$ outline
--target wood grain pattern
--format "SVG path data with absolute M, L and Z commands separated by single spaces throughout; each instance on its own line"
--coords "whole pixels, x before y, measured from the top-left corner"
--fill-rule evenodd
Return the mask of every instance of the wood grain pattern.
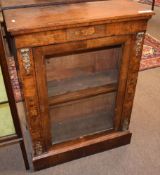
M 128 72 L 128 67 L 130 59 L 130 54 L 132 47 L 131 43 L 132 39 L 131 41 L 131 35 L 130 37 L 123 45 L 123 51 L 122 55 L 121 64 L 120 73 L 118 83 L 119 83 L 118 88 L 118 90 L 116 102 L 116 106 L 115 111 L 116 111 L 115 122 L 115 130 L 119 130 L 121 117 L 122 117 L 122 114 L 124 99 L 126 89 L 126 85 Z
M 23 94 L 25 101 L 26 110 L 27 114 L 27 119 L 29 126 L 31 136 L 33 144 L 34 155 L 39 155 L 43 153 L 46 149 L 45 150 L 45 145 L 42 136 L 42 129 L 41 122 L 39 105 L 38 98 L 37 89 L 35 79 L 35 75 L 33 57 L 31 48 L 30 50 L 29 48 L 30 67 L 30 74 L 27 74 L 23 64 L 23 60 L 21 52 L 21 50 L 18 50 L 17 55 L 18 55 L 18 59 L 20 71 L 20 76 L 23 90 Z
M 147 25 L 147 21 L 145 20 L 138 20 L 134 21 L 128 21 L 115 23 L 111 23 L 96 25 L 81 27 L 77 27 L 66 29 L 56 30 L 41 32 L 34 33 L 16 36 L 15 41 L 16 46 L 17 48 L 28 47 L 41 46 L 51 44 L 61 43 L 78 40 L 84 40 L 94 38 L 109 36 L 115 35 L 122 35 L 127 34 L 136 33 L 140 31 L 145 31 Z M 86 33 L 82 35 L 80 34 L 85 32 L 88 30 L 92 30 L 90 29 L 94 30 L 94 33 Z
M 4 14 L 7 30 L 13 34 L 31 33 L 34 32 L 51 30 L 69 28 L 78 26 L 78 27 L 86 25 L 91 25 L 108 23 L 122 21 L 130 21 L 138 19 L 147 19 L 151 17 L 154 13 L 151 11 L 145 11 L 146 7 L 142 4 L 138 4 L 137 2 L 125 0 L 111 0 L 109 1 L 100 1 L 84 3 L 72 4 L 68 5 L 50 6 L 38 7 L 22 8 L 16 9 L 4 10 Z M 133 8 L 127 8 L 131 6 Z M 31 22 L 25 22 L 29 20 Z M 114 7 L 118 7 L 118 9 Z
M 78 142 L 71 145 L 73 146 L 62 146 L 62 148 L 56 148 L 56 147 L 48 153 L 38 157 L 34 157 L 33 160 L 33 162 L 35 170 L 40 170 L 45 168 L 48 167 L 69 161 L 79 158 L 83 157 L 100 152 L 118 147 L 119 146 L 125 145 L 130 143 L 131 136 L 132 134 L 128 131 L 124 132 L 119 132 L 107 135 L 94 137 L 90 139 L 82 139 L 81 142 Z
M 123 116 L 121 120 L 121 128 L 124 130 L 128 130 L 129 126 L 132 109 L 133 103 L 136 87 L 137 82 L 138 74 L 140 63 L 142 53 L 142 49 L 144 40 L 145 32 L 140 32 L 133 36 L 132 45 L 132 49 L 130 61 L 128 69 L 128 75 L 126 89 L 125 96 L 125 100 L 123 105 L 123 109 L 122 116 Z
M 44 55 L 40 55 L 42 54 L 39 52 L 35 53 L 35 50 L 33 50 L 34 56 L 35 71 L 36 75 L 36 80 L 35 78 L 38 94 L 38 101 L 40 108 L 41 121 L 41 125 L 43 130 L 42 137 L 46 147 L 46 151 L 47 150 L 51 147 L 51 134 L 50 130 L 51 126 L 50 125 L 50 121 L 48 107 L 48 101 L 47 86 L 45 77 L 46 75 L 46 71 L 44 61 Z

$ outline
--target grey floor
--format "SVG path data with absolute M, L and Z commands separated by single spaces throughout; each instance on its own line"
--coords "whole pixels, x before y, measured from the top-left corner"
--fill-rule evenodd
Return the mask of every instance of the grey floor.
M 63 164 L 37 172 L 31 173 L 34 175 L 76 175 L 142 175 L 160 175 L 160 104 L 160 68 L 152 69 L 140 72 L 139 75 L 136 93 L 132 115 L 132 118 L 130 128 L 133 134 L 132 140 L 130 145 L 125 146 L 101 153 L 77 160 Z M 24 166 L 19 146 L 17 145 L 14 145 L 0 149 L 0 175 L 27 175 L 32 172 L 26 172 Z M 148 32 L 152 34 L 156 37 L 160 39 L 160 33 L 158 23 L 160 15 L 160 9 L 156 8 L 155 10 L 157 14 L 150 22 L 148 29 Z

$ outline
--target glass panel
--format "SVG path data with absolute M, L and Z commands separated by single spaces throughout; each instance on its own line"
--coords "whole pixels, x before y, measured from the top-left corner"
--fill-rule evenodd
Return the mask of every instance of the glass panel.
M 4 102 L 8 101 L 6 92 L 4 83 L 2 74 L 1 67 L 0 68 L 0 103 L 3 102 Z
M 107 130 L 112 129 L 113 127 L 113 122 L 115 102 L 115 94 L 117 93 L 108 93 L 110 94 L 100 95 L 72 102 L 69 102 L 62 104 L 50 107 L 51 125 L 52 137 L 52 141 L 53 143 L 57 143 L 61 142 L 78 138 L 84 136 L 93 134 Z
M 15 134 L 15 130 L 11 114 L 9 104 L 7 103 L 3 104 L 1 104 L 0 107 L 0 137 L 6 136 L 10 135 Z
M 120 60 L 122 51 L 121 46 L 112 47 L 88 51 L 84 51 L 81 53 L 72 53 L 60 55 L 56 55 L 46 59 L 46 73 L 48 89 L 49 108 L 51 124 L 52 139 L 53 143 L 58 143 L 70 140 L 104 131 L 106 130 L 113 129 L 113 124 L 115 103 L 118 80 Z

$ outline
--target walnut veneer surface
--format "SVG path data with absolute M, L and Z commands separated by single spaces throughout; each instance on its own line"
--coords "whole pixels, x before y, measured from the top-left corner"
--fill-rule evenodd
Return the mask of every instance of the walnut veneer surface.
M 133 20 L 137 18 L 143 18 L 151 15 L 152 11 L 146 11 L 145 5 L 141 4 L 128 0 L 111 0 L 109 1 L 90 2 L 74 4 L 64 5 L 37 7 L 24 8 L 5 10 L 4 15 L 8 31 L 14 34 L 15 32 L 21 33 L 25 33 L 39 31 L 44 31 L 54 29 L 65 28 L 82 25 L 87 25 L 92 23 L 96 24 L 97 22 L 98 24 L 106 22 L 108 23 L 118 21 L 124 21 L 128 20 Z

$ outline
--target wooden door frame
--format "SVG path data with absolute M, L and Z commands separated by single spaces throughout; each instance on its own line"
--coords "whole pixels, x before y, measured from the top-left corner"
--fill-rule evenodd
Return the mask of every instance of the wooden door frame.
M 125 91 L 127 80 L 127 74 L 128 70 L 126 68 L 128 67 L 130 55 L 130 51 L 132 48 L 131 43 L 132 45 L 132 40 L 133 36 L 131 35 L 121 35 L 123 36 L 118 36 L 106 37 L 94 39 L 90 39 L 82 41 L 76 41 L 68 43 L 64 43 L 52 45 L 33 48 L 33 53 L 32 53 L 34 61 L 34 66 L 36 77 L 35 75 L 37 92 L 39 102 L 38 106 L 41 106 L 40 116 L 41 123 L 43 123 L 43 125 L 40 129 L 42 132 L 41 136 L 43 136 L 42 140 L 44 141 L 43 145 L 45 145 L 44 153 L 53 147 L 51 141 L 50 124 L 49 120 L 48 103 L 47 86 L 46 82 L 45 63 L 45 57 L 51 55 L 59 53 L 66 52 L 80 51 L 82 52 L 87 50 L 88 49 L 93 49 L 95 50 L 102 47 L 121 45 L 123 50 L 122 53 L 122 57 L 121 59 L 123 67 L 120 67 L 120 71 L 118 81 L 119 79 L 118 86 L 118 91 L 116 99 L 116 105 L 115 124 L 114 128 L 116 132 L 122 130 L 121 119 L 123 105 L 124 101 Z

